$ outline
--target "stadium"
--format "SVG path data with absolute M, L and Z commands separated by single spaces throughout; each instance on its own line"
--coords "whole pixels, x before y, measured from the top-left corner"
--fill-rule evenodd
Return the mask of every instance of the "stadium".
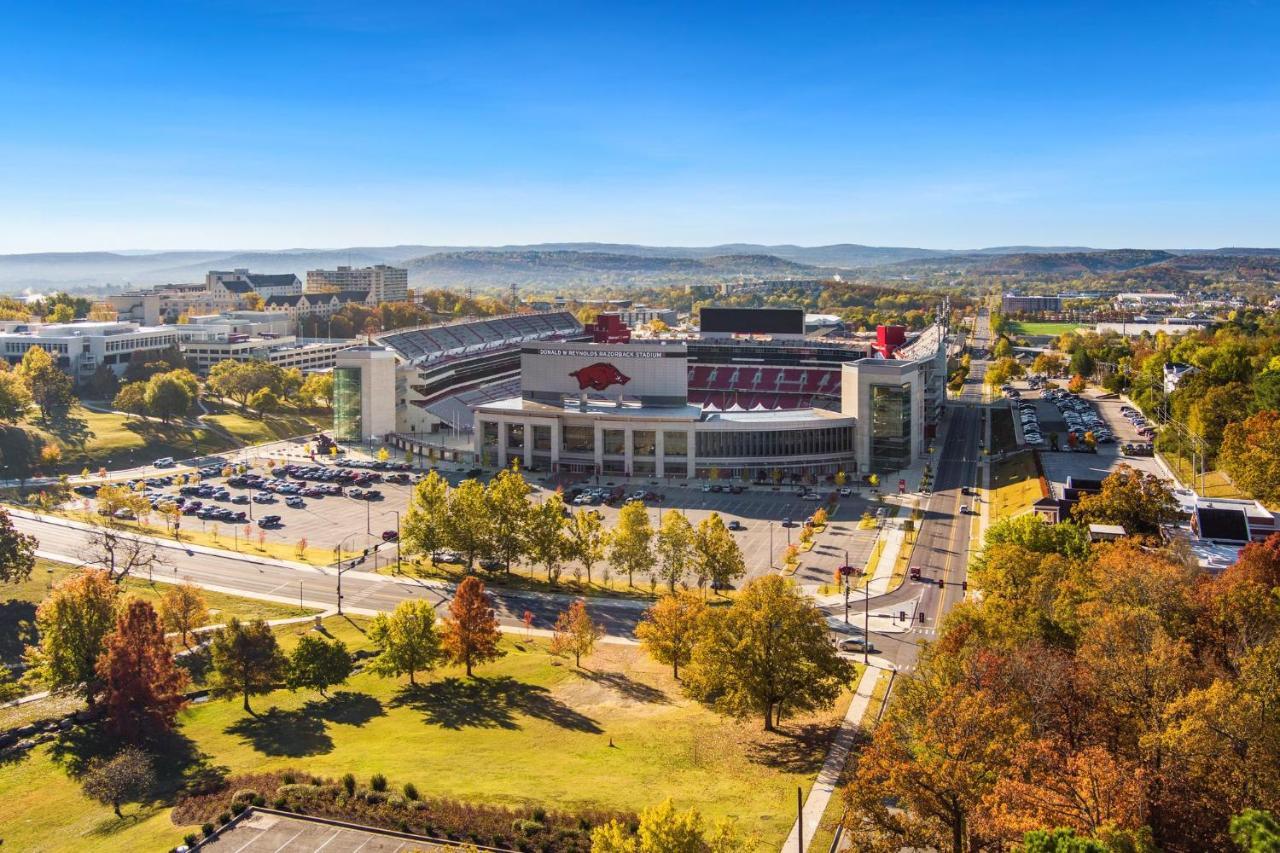
M 703 307 L 697 334 L 636 338 L 616 314 L 604 314 L 585 327 L 566 311 L 491 318 L 389 332 L 339 356 L 335 370 L 335 433 L 340 441 L 380 440 L 411 448 L 437 445 L 441 437 L 453 438 L 457 457 L 491 469 L 517 462 L 528 470 L 567 474 L 729 479 L 752 481 L 889 473 L 906 467 L 926 450 L 945 402 L 946 328 L 941 321 L 909 339 L 901 327 L 881 327 L 874 339 L 806 336 L 803 312 L 787 309 L 732 309 Z

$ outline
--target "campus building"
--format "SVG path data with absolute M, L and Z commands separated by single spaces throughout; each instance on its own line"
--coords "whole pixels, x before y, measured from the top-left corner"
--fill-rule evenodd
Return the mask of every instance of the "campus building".
M 1011 293 L 1004 293 L 1001 300 L 1001 313 L 1007 315 L 1043 313 L 1061 313 L 1061 297 L 1057 295 L 1022 295 Z
M 0 354 L 11 364 L 17 364 L 30 347 L 40 347 L 49 352 L 59 367 L 78 381 L 89 379 L 99 367 L 104 365 L 121 375 L 134 358 L 144 358 L 175 346 L 179 343 L 178 326 L 143 326 L 136 323 L 116 321 L 76 321 L 71 323 L 40 324 L 21 322 L 0 322 Z
M 363 268 L 353 268 L 349 266 L 339 266 L 333 270 L 311 270 L 307 272 L 305 292 L 309 294 L 333 292 L 354 291 L 363 292 L 371 304 L 408 301 L 408 273 L 406 269 L 380 264 Z

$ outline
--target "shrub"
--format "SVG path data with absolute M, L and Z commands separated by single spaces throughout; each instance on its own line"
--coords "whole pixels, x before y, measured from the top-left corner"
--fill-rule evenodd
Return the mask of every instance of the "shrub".
M 373 791 L 380 792 L 386 791 L 387 787 L 387 781 L 385 776 L 380 773 L 374 773 L 370 780 L 370 786 Z
M 282 776 L 282 783 L 288 785 L 294 784 L 298 781 L 295 773 L 291 771 L 285 771 Z
M 246 803 L 237 801 L 238 802 L 233 802 L 230 808 L 232 815 L 238 816 L 245 811 L 248 807 Z
M 184 836 L 184 843 L 188 848 L 193 847 L 198 843 L 198 836 L 194 833 L 189 833 Z
M 213 823 L 206 822 L 202 826 L 202 833 L 206 838 L 211 836 L 215 833 L 215 828 Z
M 539 823 L 545 823 L 547 815 L 545 809 L 541 807 L 535 807 L 532 811 L 532 816 L 533 820 Z
M 251 803 L 258 797 L 258 793 L 251 789 L 242 789 L 235 792 L 232 798 L 232 803 Z
M 231 821 L 232 815 L 228 812 L 224 811 L 218 815 L 218 821 L 219 825 L 225 825 Z
M 426 803 L 425 803 L 420 800 L 412 800 L 407 803 L 407 808 L 411 811 L 415 812 L 420 811 L 424 811 L 428 808 Z
M 400 809 L 404 807 L 407 801 L 402 795 L 396 794 L 389 794 L 386 800 L 388 806 L 398 809 Z
M 265 799 L 261 794 L 256 794 L 252 801 L 254 806 L 260 807 L 265 805 Z
M 287 799 L 278 795 L 272 802 L 272 807 L 277 810 L 285 810 L 287 805 Z
M 384 792 L 378 791 L 369 791 L 364 794 L 364 798 L 365 802 L 374 805 L 382 804 L 387 801 L 387 796 Z
M 354 794 L 356 786 L 356 778 L 352 773 L 348 772 L 342 778 L 342 784 L 348 795 Z
M 414 801 L 419 800 L 419 793 L 415 785 L 411 782 L 404 784 L 403 790 L 404 796 L 407 800 Z
M 521 818 L 512 822 L 512 830 L 519 834 L 528 836 L 536 834 L 540 832 L 545 828 L 544 824 L 536 820 L 530 820 Z

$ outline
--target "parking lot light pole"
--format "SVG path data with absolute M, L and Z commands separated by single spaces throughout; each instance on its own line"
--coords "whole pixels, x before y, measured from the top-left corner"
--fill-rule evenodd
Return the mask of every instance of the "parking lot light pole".
M 342 588 L 342 576 L 344 571 L 343 547 L 348 540 L 359 533 L 353 533 L 342 539 L 338 547 L 337 562 L 337 615 L 342 615 L 342 603 L 343 599 Z
M 774 552 L 773 535 L 774 521 L 769 521 L 769 550 L 770 568 L 774 568 Z
M 864 587 L 864 665 L 869 665 L 869 588 L 870 578 Z
M 396 518 L 396 568 L 395 572 L 398 576 L 401 572 L 401 551 L 400 540 L 401 518 L 400 511 L 394 511 Z

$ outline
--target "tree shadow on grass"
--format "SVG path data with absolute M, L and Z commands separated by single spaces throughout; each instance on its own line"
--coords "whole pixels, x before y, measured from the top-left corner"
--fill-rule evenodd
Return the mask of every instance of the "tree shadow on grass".
M 94 434 L 90 429 L 87 420 L 71 412 L 66 412 L 50 418 L 47 422 L 41 420 L 41 426 L 66 444 L 80 449 L 84 448 L 88 441 Z
M 274 707 L 265 713 L 257 716 L 247 716 L 225 728 L 224 732 L 235 735 L 252 745 L 255 750 L 269 756 L 300 757 L 325 754 L 333 750 L 334 745 L 326 730 L 325 722 L 304 710 L 284 711 Z
M 36 603 L 15 599 L 0 602 L 0 661 L 16 661 L 22 656 L 24 645 L 36 641 L 34 625 Z
M 812 774 L 821 769 L 838 727 L 832 724 L 804 723 L 781 727 L 777 733 L 771 736 L 766 735 L 748 744 L 747 757 L 755 763 L 788 773 Z
M 618 672 L 598 672 L 587 670 L 580 670 L 578 675 L 592 682 L 615 691 L 624 697 L 633 701 L 655 704 L 670 704 L 670 699 L 666 692 L 662 690 Z
M 494 678 L 476 678 L 468 680 L 452 677 L 413 687 L 403 687 L 392 702 L 393 706 L 406 706 L 422 712 L 427 723 L 448 729 L 477 728 L 520 729 L 517 715 L 548 721 L 562 728 L 589 733 L 602 733 L 602 729 L 590 718 L 551 696 L 545 688 L 523 683 L 506 676 Z
M 212 764 L 209 755 L 200 751 L 194 741 L 179 732 L 159 733 L 138 746 L 150 757 L 155 779 L 148 799 L 171 803 L 181 791 L 216 783 L 226 775 L 228 768 Z M 100 722 L 74 727 L 60 733 L 51 744 L 50 757 L 73 777 L 82 777 L 93 760 L 111 758 L 127 744 L 107 732 Z
M 308 701 L 302 710 L 307 714 L 334 723 L 358 726 L 363 726 L 373 718 L 386 715 L 382 703 L 376 698 L 366 694 L 349 691 L 339 691 L 324 699 Z

